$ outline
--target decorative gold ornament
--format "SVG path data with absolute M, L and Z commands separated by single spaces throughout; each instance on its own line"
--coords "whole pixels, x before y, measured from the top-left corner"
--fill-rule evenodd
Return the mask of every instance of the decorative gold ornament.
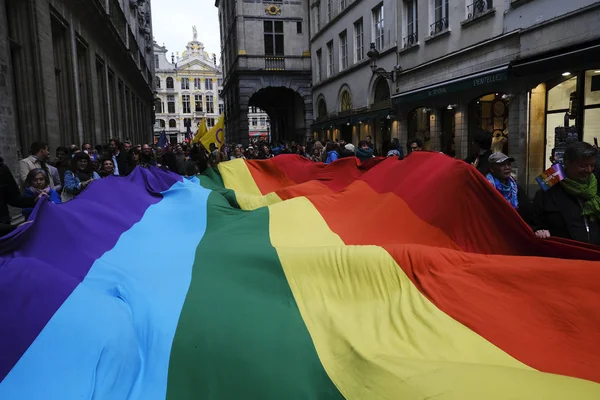
M 265 12 L 270 15 L 273 16 L 279 15 L 281 14 L 281 10 L 277 5 L 271 4 L 273 5 L 269 5 L 265 8 Z

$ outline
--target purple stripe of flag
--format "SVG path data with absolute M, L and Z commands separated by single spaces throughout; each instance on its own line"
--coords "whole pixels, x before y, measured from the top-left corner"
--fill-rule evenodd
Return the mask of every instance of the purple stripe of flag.
M 170 173 L 159 173 L 151 174 L 143 168 L 138 168 L 128 177 L 110 177 L 93 183 L 73 201 L 60 205 L 45 203 L 39 205 L 31 216 L 36 219 L 33 223 L 21 227 L 12 234 L 0 239 L 0 302 L 3 306 L 0 310 L 0 382 L 3 380 L 58 309 L 87 274 L 94 262 L 115 245 L 121 235 L 141 219 L 148 207 L 159 202 L 162 198 L 161 194 L 182 178 Z M 141 243 L 132 252 L 150 251 L 156 243 Z M 52 261 L 53 268 L 46 261 Z

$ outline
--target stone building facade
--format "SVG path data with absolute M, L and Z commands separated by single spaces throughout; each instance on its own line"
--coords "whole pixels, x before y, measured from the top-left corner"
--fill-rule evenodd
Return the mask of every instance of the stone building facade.
M 224 105 L 221 96 L 223 82 L 221 68 L 217 64 L 215 53 L 211 55 L 205 51 L 203 43 L 199 42 L 194 27 L 194 36 L 192 41 L 188 42 L 186 49 L 180 57 L 178 52 L 168 55 L 167 49 L 154 43 L 154 59 L 156 74 L 155 80 L 156 100 L 155 107 L 156 119 L 154 127 L 155 141 L 164 129 L 172 142 L 182 143 L 185 139 L 188 123 L 192 132 L 196 132 L 203 117 L 209 129 L 217 123 L 218 119 L 224 112 Z
M 381 151 L 384 143 L 390 141 L 393 128 L 392 112 L 390 99 L 392 82 L 373 73 L 368 55 L 372 42 L 379 55 L 376 66 L 391 71 L 397 63 L 397 27 L 394 23 L 397 3 L 392 1 L 370 0 L 354 1 L 310 0 L 311 20 L 311 50 L 313 57 L 313 102 L 315 106 L 316 120 L 312 127 L 315 139 L 323 140 L 340 138 L 356 144 L 370 135 L 376 148 Z
M 532 193 L 537 187 L 534 178 L 547 167 L 551 150 L 562 145 L 559 138 L 565 131 L 576 132 L 579 139 L 591 142 L 600 129 L 600 28 L 596 21 L 600 20 L 600 2 L 592 0 L 557 1 L 553 0 L 321 0 L 311 2 L 311 47 L 313 71 L 313 97 L 317 118 L 312 130 L 316 137 L 344 137 L 356 140 L 369 133 L 382 148 L 390 137 L 398 137 L 405 148 L 409 142 L 418 139 L 424 142 L 427 149 L 441 151 L 458 158 L 466 158 L 471 152 L 471 142 L 476 132 L 483 130 L 494 134 L 494 149 L 503 150 L 516 159 L 514 166 L 518 181 Z M 359 43 L 366 49 L 368 42 L 375 42 L 379 55 L 375 60 L 359 60 Z M 384 96 L 386 91 L 382 79 L 390 86 L 391 112 L 387 111 Z M 363 41 L 357 41 L 357 33 L 362 21 Z
M 52 151 L 61 145 L 89 143 L 105 144 L 111 136 L 140 143 L 151 139 L 153 118 L 153 81 L 151 9 L 149 0 L 88 0 L 84 2 L 69 0 L 0 0 L 0 131 L 1 155 L 13 170 L 19 158 L 27 156 L 30 144 L 35 141 L 48 141 Z
M 268 113 L 271 123 L 271 135 L 274 140 L 304 140 L 311 134 L 310 127 L 313 117 L 311 82 L 311 62 L 308 29 L 308 0 L 296 1 L 250 1 L 216 0 L 215 4 L 219 11 L 221 43 L 221 51 L 224 79 L 223 93 L 225 106 L 226 135 L 228 140 L 233 140 L 240 143 L 247 143 L 249 138 L 248 109 L 252 106 L 258 107 Z

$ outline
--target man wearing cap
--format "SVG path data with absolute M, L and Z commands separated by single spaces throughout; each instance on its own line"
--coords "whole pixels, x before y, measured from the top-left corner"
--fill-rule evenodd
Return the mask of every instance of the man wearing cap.
M 520 187 L 512 176 L 512 164 L 515 160 L 501 152 L 491 153 L 488 159 L 489 167 L 489 172 L 485 177 L 519 214 L 524 221 L 531 225 L 532 215 L 531 203 L 524 190 Z

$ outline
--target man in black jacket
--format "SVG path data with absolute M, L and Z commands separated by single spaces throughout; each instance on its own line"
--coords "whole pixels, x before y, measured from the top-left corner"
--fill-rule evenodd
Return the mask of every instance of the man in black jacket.
M 122 151 L 122 147 L 120 141 L 117 139 L 110 139 L 109 144 L 109 148 L 112 156 L 114 167 L 114 175 L 119 176 L 124 176 L 129 174 L 129 169 L 127 157 L 127 153 L 124 151 Z
M 11 220 L 8 208 L 8 205 L 19 208 L 30 208 L 34 206 L 37 199 L 32 197 L 26 197 L 21 195 L 19 188 L 9 168 L 4 163 L 2 158 L 0 158 L 0 237 L 9 233 L 16 228 L 10 224 Z

